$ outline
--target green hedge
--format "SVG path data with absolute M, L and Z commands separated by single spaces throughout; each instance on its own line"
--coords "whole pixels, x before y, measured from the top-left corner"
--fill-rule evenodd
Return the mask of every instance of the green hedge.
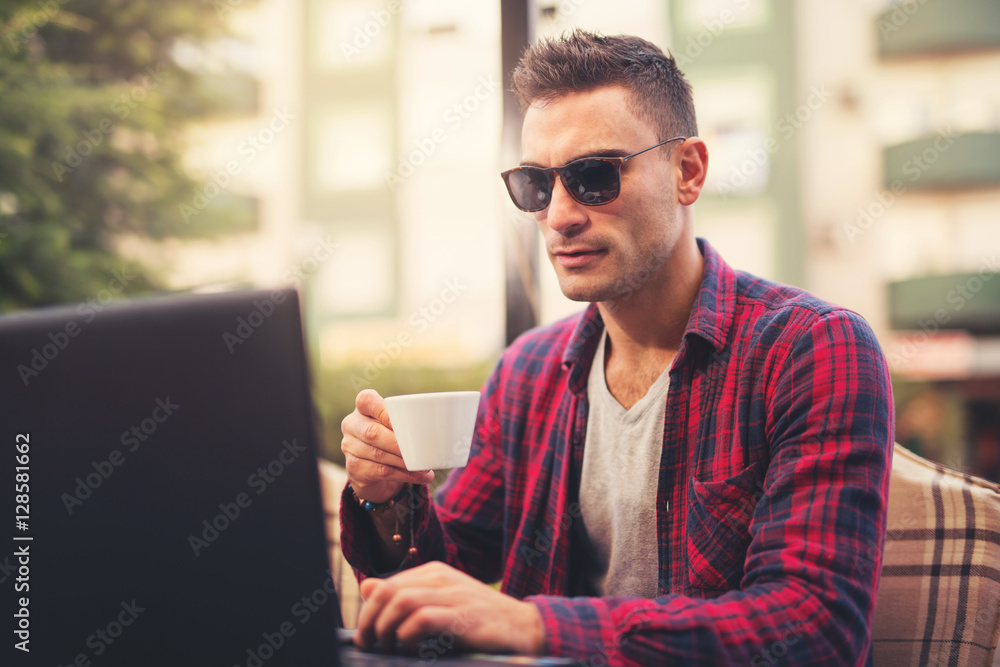
M 364 365 L 347 365 L 337 368 L 317 371 L 314 380 L 314 398 L 321 423 L 319 428 L 324 457 L 343 466 L 344 457 L 341 451 L 341 420 L 354 410 L 355 397 L 363 388 L 372 388 L 383 396 L 438 391 L 479 390 L 495 364 L 493 360 L 470 366 L 456 367 L 440 367 L 393 365 L 379 371 L 375 377 L 366 379 Z

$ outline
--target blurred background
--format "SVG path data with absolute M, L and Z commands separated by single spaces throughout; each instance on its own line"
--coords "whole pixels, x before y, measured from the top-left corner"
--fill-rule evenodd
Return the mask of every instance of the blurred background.
M 993 0 L 617 0 L 0 0 L 0 312 L 72 302 L 97 310 L 117 297 L 154 292 L 294 284 L 302 291 L 314 379 L 329 459 L 341 460 L 339 424 L 360 388 L 372 387 L 384 395 L 413 391 L 478 388 L 511 336 L 581 309 L 561 296 L 531 219 L 510 204 L 498 172 L 517 164 L 519 119 L 504 86 L 505 73 L 529 41 L 575 28 L 640 35 L 671 51 L 693 84 L 701 134 L 710 147 L 710 184 L 696 207 L 696 227 L 734 267 L 799 286 L 862 314 L 873 326 L 888 356 L 897 400 L 897 440 L 918 453 L 964 471 L 1000 481 L 1000 4 Z

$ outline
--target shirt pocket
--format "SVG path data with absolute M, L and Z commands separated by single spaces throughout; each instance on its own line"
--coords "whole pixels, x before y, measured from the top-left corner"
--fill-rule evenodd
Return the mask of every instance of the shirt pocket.
M 756 505 L 762 494 L 760 478 L 761 464 L 754 464 L 734 476 L 721 480 L 702 481 L 692 478 L 689 483 L 686 540 L 689 593 L 701 597 L 714 597 L 724 592 L 738 588 L 743 577 L 747 550 L 751 540 L 749 527 Z

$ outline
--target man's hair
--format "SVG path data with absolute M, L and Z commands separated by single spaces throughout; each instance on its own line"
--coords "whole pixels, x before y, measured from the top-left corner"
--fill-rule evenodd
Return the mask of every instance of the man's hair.
M 606 86 L 621 86 L 629 92 L 628 107 L 637 117 L 651 124 L 663 140 L 678 136 L 697 136 L 697 126 L 690 85 L 672 57 L 664 54 L 660 48 L 641 38 L 625 35 L 606 36 L 577 29 L 560 37 L 541 40 L 527 49 L 512 74 L 512 89 L 522 110 L 534 102 L 547 102 L 570 93 L 587 92 Z

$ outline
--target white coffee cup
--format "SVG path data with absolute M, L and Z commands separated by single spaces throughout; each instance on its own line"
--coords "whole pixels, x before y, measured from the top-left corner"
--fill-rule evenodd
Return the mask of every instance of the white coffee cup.
M 464 467 L 468 461 L 480 398 L 479 391 L 455 391 L 402 395 L 384 398 L 385 403 L 403 460 L 408 470 L 438 470 Z

